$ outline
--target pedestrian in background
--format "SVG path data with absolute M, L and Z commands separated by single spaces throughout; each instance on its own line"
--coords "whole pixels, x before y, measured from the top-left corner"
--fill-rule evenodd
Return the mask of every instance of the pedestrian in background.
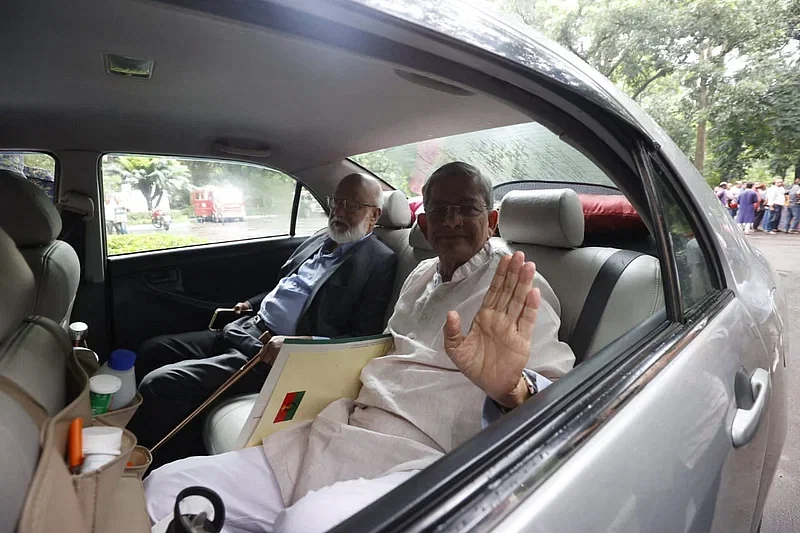
M 783 187 L 783 181 L 780 179 L 776 179 L 771 187 L 767 188 L 766 199 L 766 203 L 768 214 L 768 223 L 766 228 L 770 235 L 776 235 L 781 215 L 785 201 L 785 191 Z
M 742 191 L 742 181 L 737 181 L 726 191 L 727 203 L 730 214 L 736 220 L 739 204 L 739 197 Z
M 117 228 L 115 223 L 116 209 L 117 205 L 112 197 L 107 196 L 105 199 L 105 206 L 104 210 L 106 233 L 108 235 L 118 233 Z
M 754 231 L 765 231 L 765 227 L 762 227 L 762 221 L 764 221 L 766 211 L 765 208 L 766 188 L 763 183 L 757 182 L 754 187 L 755 192 L 757 192 L 759 196 L 759 205 L 757 209 L 754 224 Z
M 122 235 L 128 234 L 127 224 L 128 220 L 127 214 L 128 210 L 124 203 L 122 198 L 116 195 L 113 200 L 115 206 L 114 209 L 114 222 L 117 232 Z
M 753 226 L 756 216 L 756 212 L 760 203 L 760 198 L 758 193 L 753 188 L 755 183 L 749 182 L 745 184 L 745 189 L 738 195 L 738 207 L 736 220 L 740 228 L 748 235 L 753 233 Z
M 715 193 L 722 206 L 727 207 L 727 188 L 728 184 L 725 182 L 721 182 L 715 191 Z
M 786 220 L 784 227 L 784 231 L 792 234 L 797 233 L 797 228 L 800 223 L 800 178 L 795 178 L 792 186 L 788 192 L 788 198 Z

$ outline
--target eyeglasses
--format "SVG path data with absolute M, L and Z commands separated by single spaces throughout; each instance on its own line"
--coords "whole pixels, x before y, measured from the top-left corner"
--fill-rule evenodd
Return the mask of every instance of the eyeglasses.
M 456 205 L 438 205 L 435 204 L 431 205 L 425 206 L 425 213 L 428 217 L 442 220 L 447 219 L 452 210 L 457 215 L 464 218 L 475 218 L 487 210 L 487 207 L 478 207 L 472 204 Z
M 347 212 L 357 212 L 363 207 L 370 207 L 377 208 L 378 206 L 361 202 L 356 200 L 348 199 L 340 199 L 332 197 L 326 197 L 327 205 L 332 211 L 341 205 Z

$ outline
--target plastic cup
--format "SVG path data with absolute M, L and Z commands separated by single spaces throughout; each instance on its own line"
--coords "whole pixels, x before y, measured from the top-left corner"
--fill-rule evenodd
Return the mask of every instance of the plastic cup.
M 82 429 L 82 446 L 84 455 L 99 454 L 104 454 L 119 455 L 121 447 L 123 430 L 121 428 L 106 426 L 94 426 Z
M 146 447 L 139 445 L 134 447 L 125 469 L 125 473 L 132 473 L 136 475 L 141 479 L 152 461 L 152 456 L 150 452 Z
M 101 374 L 90 377 L 90 398 L 92 413 L 95 416 L 107 412 L 114 394 L 121 389 L 122 383 L 118 377 L 105 374 Z
M 117 455 L 111 454 L 94 454 L 86 456 L 81 467 L 81 473 L 87 473 L 98 469 L 116 459 Z

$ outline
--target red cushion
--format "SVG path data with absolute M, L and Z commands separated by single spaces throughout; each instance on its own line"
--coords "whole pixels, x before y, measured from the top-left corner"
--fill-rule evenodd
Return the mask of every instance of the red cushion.
M 641 218 L 627 198 L 621 195 L 599 195 L 579 194 L 585 220 L 585 232 L 586 236 L 613 233 L 648 231 Z
M 409 201 L 409 207 L 411 211 L 411 219 L 412 225 L 415 220 L 417 213 L 421 208 L 423 203 L 422 200 L 422 196 L 418 196 L 409 198 L 408 203 Z

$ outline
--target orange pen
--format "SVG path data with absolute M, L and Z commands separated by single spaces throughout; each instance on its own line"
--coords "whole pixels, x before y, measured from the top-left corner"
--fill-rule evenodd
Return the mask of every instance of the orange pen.
M 81 466 L 84 460 L 82 445 L 82 437 L 83 421 L 80 417 L 73 420 L 69 428 L 67 448 L 69 469 L 72 474 L 78 474 Z

